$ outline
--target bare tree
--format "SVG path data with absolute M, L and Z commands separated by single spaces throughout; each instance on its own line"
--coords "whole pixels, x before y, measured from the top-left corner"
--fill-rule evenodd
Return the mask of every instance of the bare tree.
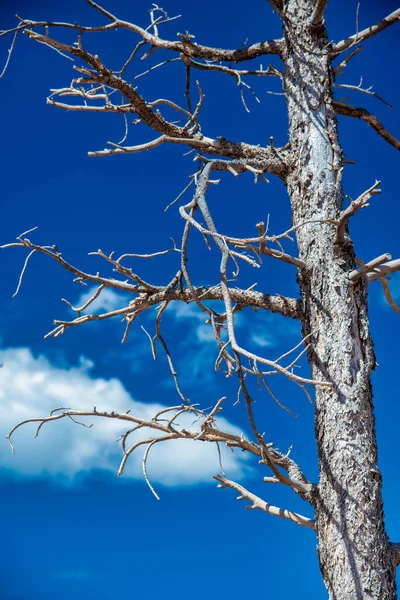
M 88 155 L 98 157 L 143 152 L 165 144 L 181 144 L 196 153 L 196 171 L 176 201 L 193 188 L 192 199 L 178 208 L 185 225 L 179 245 L 147 255 L 94 252 L 112 268 L 115 276 L 87 273 L 66 261 L 57 247 L 32 242 L 29 230 L 2 248 L 21 247 L 28 252 L 18 283 L 17 294 L 30 258 L 35 253 L 42 253 L 72 273 L 76 282 L 96 284 L 96 291 L 82 307 L 66 303 L 77 314 L 73 320 L 54 320 L 55 328 L 46 335 L 57 337 L 89 321 L 122 317 L 126 325 L 123 342 L 136 319 L 151 307 L 157 307 L 154 338 L 148 334 L 154 358 L 159 347 L 166 353 L 180 403 L 158 413 L 146 421 L 128 413 L 107 413 L 96 409 L 80 411 L 56 407 L 48 417 L 30 419 L 16 425 L 7 436 L 10 443 L 13 432 L 24 423 L 37 422 L 37 434 L 45 423 L 67 418 L 81 424 L 83 416 L 125 421 L 128 429 L 121 439 L 123 452 L 119 476 L 132 452 L 144 445 L 143 475 L 155 495 L 145 469 L 151 447 L 168 440 L 189 439 L 227 446 L 248 452 L 269 471 L 264 482 L 287 486 L 312 506 L 314 519 L 271 505 L 223 474 L 214 476 L 222 488 L 233 488 L 251 507 L 315 530 L 318 540 L 320 569 L 331 599 L 396 599 L 395 572 L 400 560 L 400 545 L 389 541 L 383 521 L 382 480 L 377 464 L 377 450 L 370 378 L 376 363 L 368 323 L 367 288 L 374 280 L 381 283 L 390 306 L 400 312 L 390 293 L 387 276 L 400 268 L 400 259 L 392 260 L 386 253 L 367 263 L 357 257 L 348 229 L 350 219 L 380 191 L 377 181 L 344 209 L 342 182 L 344 159 L 338 137 L 337 114 L 364 120 L 393 147 L 400 150 L 400 142 L 367 110 L 333 98 L 333 88 L 350 89 L 380 98 L 369 89 L 336 82 L 363 42 L 400 20 L 400 8 L 380 22 L 336 43 L 328 41 L 324 15 L 328 0 L 268 0 L 282 23 L 284 37 L 231 50 L 202 46 L 187 32 L 170 41 L 161 37 L 160 26 L 174 19 L 155 4 L 150 11 L 150 25 L 145 29 L 117 17 L 91 0 L 87 2 L 104 17 L 105 25 L 91 27 L 73 23 L 20 20 L 15 29 L 0 34 L 14 34 L 10 56 L 19 33 L 75 60 L 76 77 L 67 86 L 52 90 L 47 104 L 67 110 L 122 114 L 127 124 L 130 115 L 157 135 L 144 144 L 129 146 L 123 141 Z M 238 379 L 238 397 L 245 401 L 252 438 L 234 435 L 217 427 L 216 417 L 223 408 L 224 396 L 209 410 L 192 404 L 182 390 L 161 326 L 166 307 L 175 302 L 194 303 L 204 312 L 218 346 L 214 368 Z M 282 83 L 289 116 L 289 137 L 287 145 L 277 148 L 272 137 L 268 147 L 206 136 L 200 122 L 204 92 L 197 81 L 197 100 L 193 100 L 191 77 L 196 71 L 222 73 L 235 79 L 246 111 L 245 91 L 250 92 L 249 77 L 278 77 Z M 248 382 L 253 378 L 271 394 L 270 376 L 283 375 L 308 395 L 315 392 L 315 433 L 318 449 L 320 475 L 318 483 L 311 483 L 295 461 L 266 440 L 253 416 L 253 401 Z M 207 200 L 208 187 L 217 184 L 216 174 L 226 170 L 235 177 L 250 171 L 256 183 L 271 173 L 286 184 L 292 208 L 293 227 L 279 235 L 271 236 L 264 221 L 257 224 L 257 235 L 240 239 L 216 228 Z M 276 313 L 301 322 L 303 342 L 277 358 L 254 353 L 237 342 L 234 317 L 247 306 Z M 175 60 L 183 63 L 186 76 L 186 106 L 181 106 L 166 97 L 149 102 L 135 89 L 135 81 L 145 73 L 138 73 L 129 82 L 127 74 L 139 56 L 143 59 L 154 53 L 168 52 L 146 74 Z M 297 271 L 301 299 L 237 288 L 228 278 L 227 268 L 232 262 L 237 275 L 243 262 L 259 268 L 264 257 L 286 262 Z M 84 49 L 88 35 L 124 28 L 137 37 L 137 42 L 120 71 L 111 70 L 98 55 Z M 187 261 L 189 240 L 197 231 L 220 252 L 220 279 L 209 286 L 196 286 Z M 150 284 L 128 266 L 130 258 L 149 258 L 179 251 L 180 266 L 167 285 Z M 89 313 L 91 305 L 107 287 L 127 293 L 126 307 L 101 314 Z M 249 67 L 249 62 L 271 54 L 280 57 L 282 69 Z M 197 416 L 197 426 L 189 431 L 176 424 L 183 412 Z M 283 245 L 291 235 L 297 240 L 298 256 L 287 253 Z M 149 430 L 149 436 L 130 445 L 129 436 L 140 428 Z M 299 374 L 297 367 L 303 355 L 307 356 L 311 374 Z M 73 45 L 60 40 L 65 30 L 77 33 Z M 175 111 L 180 121 L 165 117 Z

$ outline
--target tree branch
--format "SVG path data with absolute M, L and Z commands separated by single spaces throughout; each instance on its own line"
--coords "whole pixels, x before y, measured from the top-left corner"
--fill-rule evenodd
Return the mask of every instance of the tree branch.
M 150 33 L 149 28 L 144 29 L 133 23 L 119 19 L 91 0 L 87 0 L 90 5 L 98 10 L 112 22 L 107 25 L 92 27 L 63 22 L 45 21 L 35 21 L 20 19 L 20 25 L 12 30 L 0 32 L 0 35 L 22 30 L 28 27 L 56 27 L 72 29 L 81 33 L 95 33 L 109 31 L 115 29 L 126 29 L 140 36 L 144 42 L 154 48 L 162 49 L 176 52 L 189 57 L 206 59 L 214 61 L 241 62 L 251 60 L 267 54 L 282 55 L 285 40 L 281 39 L 259 42 L 247 47 L 234 50 L 215 48 L 198 44 L 192 41 L 193 36 L 186 34 L 177 34 L 183 41 L 171 41 L 160 38 L 157 34 Z M 179 18 L 173 17 L 165 20 L 165 22 Z
M 173 42 L 159 38 L 157 35 L 153 35 L 147 31 L 134 24 L 120 20 L 116 17 L 103 9 L 92 0 L 87 0 L 89 4 L 101 12 L 108 18 L 113 21 L 112 28 L 126 28 L 138 34 L 148 43 L 153 47 L 176 51 L 190 57 L 201 58 L 216 61 L 239 62 L 250 60 L 266 54 L 281 54 L 284 42 L 284 39 L 260 42 L 252 45 L 248 47 L 235 50 L 227 50 L 209 47 L 200 45 L 191 41 L 192 36 L 181 34 L 177 35 L 183 39 L 182 43 L 177 41 Z
M 268 366 L 272 370 L 262 373 L 262 375 L 270 375 L 279 373 L 284 375 L 289 379 L 299 384 L 303 387 L 305 384 L 331 387 L 331 383 L 324 381 L 318 381 L 306 378 L 296 375 L 293 371 L 294 360 L 289 367 L 283 367 L 277 362 L 255 354 L 242 347 L 238 344 L 236 339 L 233 307 L 228 285 L 227 268 L 228 262 L 232 256 L 227 244 L 221 237 L 217 231 L 206 201 L 206 194 L 210 181 L 210 177 L 215 165 L 220 161 L 209 161 L 204 167 L 199 177 L 196 192 L 193 201 L 184 208 L 186 209 L 191 206 L 193 211 L 198 208 L 201 212 L 208 229 L 211 234 L 216 245 L 221 254 L 220 271 L 220 284 L 226 311 L 226 320 L 229 342 L 231 348 L 236 357 L 235 359 L 225 355 L 226 360 L 232 369 L 244 368 L 240 366 L 239 356 L 244 356 L 254 365 L 253 369 L 249 371 L 255 375 L 259 373 L 257 366 L 258 363 Z M 185 262 L 183 256 L 182 265 L 182 272 L 190 288 L 190 282 L 185 271 Z
M 266 171 L 285 179 L 287 171 L 287 166 L 289 162 L 290 152 L 282 149 L 277 149 L 277 152 L 271 152 L 269 148 L 263 148 L 244 143 L 231 142 L 224 138 L 213 139 L 199 134 L 192 137 L 178 137 L 163 135 L 149 142 L 134 146 L 122 146 L 113 144 L 114 148 L 97 151 L 92 151 L 88 153 L 88 157 L 101 157 L 141 152 L 155 148 L 165 143 L 170 143 L 183 145 L 187 145 L 202 152 L 216 156 L 231 158 L 237 160 L 244 159 L 255 165 L 262 171 Z
M 263 452 L 259 445 L 247 439 L 243 435 L 239 436 L 219 429 L 216 420 L 222 404 L 226 398 L 220 398 L 211 409 L 203 410 L 196 405 L 184 404 L 161 409 L 150 419 L 143 419 L 130 414 L 130 409 L 125 413 L 100 411 L 95 406 L 93 410 L 83 411 L 78 411 L 62 407 L 53 409 L 47 417 L 37 417 L 23 420 L 12 428 L 6 436 L 13 454 L 16 452 L 11 439 L 16 430 L 29 423 L 38 423 L 35 438 L 39 435 L 41 429 L 45 424 L 62 419 L 68 418 L 78 425 L 91 428 L 93 424 L 87 425 L 76 418 L 88 417 L 113 419 L 129 423 L 130 428 L 120 436 L 123 457 L 118 472 L 118 476 L 122 475 L 128 459 L 135 450 L 143 445 L 147 446 L 143 459 L 143 470 L 144 476 L 152 492 L 158 497 L 147 476 L 146 463 L 149 449 L 153 444 L 178 439 L 208 442 L 218 444 L 222 443 L 231 448 L 236 448 L 248 452 L 256 457 L 263 457 Z M 277 509 L 265 503 L 265 507 L 257 506 L 270 513 L 295 522 L 309 528 L 313 528 L 313 521 L 289 511 L 279 511 L 283 514 L 277 514 Z M 183 414 L 194 415 L 198 424 L 196 428 L 188 430 L 176 424 L 176 420 Z M 136 440 L 129 448 L 127 444 L 129 436 L 140 429 L 146 429 L 157 432 L 152 437 Z M 271 459 L 287 469 L 285 458 L 277 451 L 271 448 L 270 453 Z
M 312 14 L 309 20 L 310 25 L 311 25 L 315 26 L 320 25 L 323 20 L 325 11 L 328 3 L 328 0 L 317 0 Z
M 362 267 L 358 270 L 355 270 L 350 273 L 349 278 L 352 282 L 356 282 L 359 278 L 363 276 L 368 284 L 375 280 L 379 281 L 382 285 L 385 297 L 390 307 L 398 313 L 400 314 L 400 308 L 393 299 L 390 289 L 389 283 L 386 277 L 391 273 L 398 271 L 400 271 L 400 259 L 390 261 L 391 256 L 389 254 L 385 254 L 365 263 L 364 263 L 358 259 L 355 261 Z
M 367 109 L 361 108 L 357 108 L 351 105 L 336 101 L 333 101 L 333 108 L 337 114 L 352 117 L 363 120 L 369 124 L 381 137 L 398 150 L 400 150 L 400 141 L 391 134 L 383 125 L 376 116 L 372 115 Z
M 360 269 L 353 270 L 349 275 L 349 279 L 353 282 L 355 282 L 360 278 L 367 274 L 367 273 L 374 272 L 376 268 L 391 259 L 391 254 L 384 254 L 362 265 Z
M 35 437 L 37 437 L 43 425 L 47 423 L 66 418 L 75 417 L 90 417 L 115 419 L 157 431 L 163 434 L 176 433 L 180 438 L 216 442 L 228 443 L 232 447 L 238 447 L 260 457 L 260 451 L 258 447 L 243 436 L 239 436 L 214 428 L 215 415 L 220 409 L 220 400 L 216 410 L 209 414 L 195 405 L 180 405 L 166 408 L 161 411 L 148 420 L 130 414 L 129 410 L 125 413 L 99 411 L 95 406 L 93 410 L 80 411 L 62 408 L 53 409 L 48 417 L 37 417 L 23 420 L 12 428 L 6 437 L 14 454 L 15 452 L 11 439 L 16 430 L 28 423 L 39 423 Z M 183 413 L 192 413 L 204 419 L 195 431 L 189 431 L 184 428 L 178 429 L 175 423 L 176 418 Z M 129 429 L 129 433 L 122 437 L 124 457 L 126 454 L 126 446 L 127 436 L 134 431 Z M 175 414 L 167 421 L 160 419 L 161 414 L 165 415 L 168 411 Z M 56 414 L 60 410 L 64 411 Z
M 388 281 L 387 282 L 386 278 L 381 278 L 379 280 L 383 287 L 385 298 L 392 309 L 399 314 L 400 314 L 400 307 L 397 305 L 392 296 L 391 293 Z
M 240 494 L 237 500 L 247 500 L 252 503 L 246 508 L 251 509 L 259 509 L 271 515 L 291 521 L 306 528 L 314 529 L 315 525 L 315 521 L 297 513 L 284 509 L 279 508 L 270 504 L 269 504 L 237 483 L 229 480 L 224 477 L 218 475 L 214 477 L 220 484 L 219 487 L 224 488 L 232 488 Z
M 332 54 L 338 54 L 358 44 L 382 31 L 400 20 L 400 8 L 390 14 L 377 24 L 369 27 L 335 44 L 332 49 Z
M 66 270 L 72 273 L 81 281 L 89 281 L 97 284 L 101 287 L 92 298 L 92 302 L 106 287 L 135 294 L 136 298 L 126 307 L 103 315 L 85 315 L 85 321 L 80 320 L 78 324 L 91 320 L 99 320 L 132 312 L 136 308 L 146 309 L 166 301 L 181 301 L 188 303 L 200 298 L 204 300 L 222 300 L 223 296 L 220 285 L 214 286 L 202 286 L 184 289 L 169 285 L 165 286 L 155 285 L 145 282 L 130 270 L 123 266 L 120 261 L 130 257 L 145 258 L 165 254 L 166 251 L 150 255 L 124 254 L 115 261 L 100 251 L 94 252 L 120 268 L 120 273 L 136 280 L 136 285 L 112 278 L 108 278 L 84 272 L 65 260 L 58 249 L 50 246 L 43 246 L 32 243 L 29 239 L 18 236 L 18 241 L 1 246 L 0 249 L 5 249 L 13 247 L 22 247 L 31 250 L 27 258 L 37 251 L 56 261 Z M 235 287 L 229 289 L 233 301 L 245 306 L 263 309 L 295 319 L 300 319 L 302 311 L 300 300 L 279 295 L 271 295 L 250 289 L 246 290 Z M 19 291 L 26 268 L 27 260 L 26 260 L 20 276 L 16 293 Z M 90 305 L 86 305 L 75 310 L 70 304 L 71 308 L 77 312 L 79 317 L 81 312 Z
M 280 72 L 270 65 L 268 66 L 267 71 L 261 68 L 258 70 L 244 70 L 234 69 L 221 65 L 204 63 L 200 63 L 190 58 L 186 58 L 184 62 L 191 67 L 206 71 L 211 71 L 218 72 L 230 75 L 237 79 L 242 77 L 253 76 L 281 76 Z
M 384 104 L 389 108 L 393 108 L 394 107 L 385 100 L 378 94 L 372 90 L 373 85 L 368 88 L 361 88 L 362 82 L 362 77 L 360 82 L 357 86 L 349 84 L 334 84 L 333 86 L 334 88 L 355 91 L 374 97 L 378 100 Z
M 371 283 L 373 281 L 378 280 L 392 273 L 400 271 L 400 259 L 396 259 L 384 263 L 374 268 L 374 272 L 366 274 L 367 283 Z
M 361 194 L 355 201 L 351 201 L 350 206 L 344 210 L 337 221 L 337 230 L 335 244 L 345 244 L 345 235 L 347 231 L 347 226 L 350 218 L 356 214 L 359 210 L 368 206 L 367 202 L 370 200 L 373 195 L 380 194 L 381 190 L 377 188 L 381 182 L 376 180 L 375 184 Z
M 86 76 L 76 79 L 74 83 L 81 86 L 94 83 L 107 86 L 124 94 L 131 106 L 131 112 L 135 112 L 143 122 L 162 136 L 148 143 L 132 147 L 125 147 L 117 145 L 115 149 L 89 153 L 89 156 L 105 156 L 117 154 L 140 152 L 160 145 L 165 142 L 169 142 L 188 145 L 191 147 L 213 155 L 222 156 L 239 159 L 255 159 L 270 172 L 284 178 L 287 171 L 286 150 L 272 152 L 271 148 L 264 148 L 248 144 L 232 142 L 221 137 L 216 140 L 202 135 L 199 131 L 190 131 L 187 126 L 180 127 L 164 119 L 160 113 L 152 110 L 153 102 L 150 106 L 134 87 L 105 67 L 98 55 L 93 55 L 81 48 L 62 43 L 49 37 L 38 34 L 32 30 L 27 29 L 23 32 L 36 41 L 83 60 L 91 69 L 77 67 L 75 68 Z M 112 105 L 107 101 L 105 112 L 114 110 Z M 58 105 L 53 98 L 49 98 L 49 104 Z M 61 94 L 65 95 L 66 91 L 63 87 Z M 125 113 L 127 107 L 123 105 L 123 110 Z M 77 110 L 84 110 L 83 106 Z

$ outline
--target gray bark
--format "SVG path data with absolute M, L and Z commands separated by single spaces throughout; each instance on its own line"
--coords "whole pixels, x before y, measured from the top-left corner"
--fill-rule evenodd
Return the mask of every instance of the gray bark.
M 355 267 L 353 245 L 347 233 L 343 245 L 335 244 L 335 227 L 325 222 L 305 226 L 299 229 L 297 236 L 300 257 L 308 266 L 299 273 L 299 282 L 304 310 L 302 324 L 304 336 L 313 332 L 313 349 L 308 353 L 313 379 L 331 381 L 332 388 L 316 388 L 315 426 L 319 457 L 320 479 L 316 501 L 316 523 L 321 571 L 331 600 L 376 599 L 396 599 L 395 571 L 383 519 L 382 482 L 377 463 L 377 450 L 370 375 L 376 364 L 369 330 L 366 287 L 362 279 L 352 286 L 348 275 Z M 308 26 L 305 21 L 312 13 L 315 0 L 289 0 L 286 7 L 285 34 L 288 46 L 285 64 L 284 84 L 288 105 L 290 136 L 294 160 L 287 182 L 295 225 L 309 219 L 337 219 L 343 208 L 343 195 L 341 183 L 343 160 L 338 138 L 336 118 L 332 105 L 332 72 L 325 48 L 328 41 L 324 25 Z

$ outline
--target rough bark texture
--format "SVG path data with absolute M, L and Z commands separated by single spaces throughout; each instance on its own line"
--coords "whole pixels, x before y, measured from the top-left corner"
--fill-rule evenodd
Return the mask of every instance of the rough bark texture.
M 376 599 L 396 599 L 395 575 L 384 524 L 381 488 L 382 480 L 377 464 L 377 451 L 370 376 L 375 364 L 373 345 L 369 332 L 365 284 L 350 285 L 348 273 L 355 268 L 353 247 L 349 236 L 341 247 L 335 244 L 336 228 L 327 222 L 304 226 L 297 234 L 300 258 L 309 266 L 300 272 L 299 281 L 304 306 L 303 331 L 305 335 L 313 332 L 313 348 L 309 355 L 313 379 L 331 381 L 332 389 L 319 387 L 316 391 L 315 425 L 320 467 L 320 481 L 316 505 L 316 516 L 320 566 L 331 600 Z M 288 179 L 288 188 L 291 199 L 294 225 L 309 219 L 337 219 L 342 209 L 343 197 L 341 182 L 342 156 L 338 140 L 336 119 L 332 105 L 332 73 L 325 47 L 328 41 L 323 24 L 315 29 L 304 22 L 312 13 L 315 0 L 289 0 L 286 11 L 285 36 L 288 44 L 284 82 L 288 105 L 290 136 L 294 158 L 293 168 Z

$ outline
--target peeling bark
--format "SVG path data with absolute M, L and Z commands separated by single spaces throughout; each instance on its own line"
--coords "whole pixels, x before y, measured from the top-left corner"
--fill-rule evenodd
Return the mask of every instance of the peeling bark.
M 370 375 L 375 365 L 373 345 L 369 332 L 366 288 L 361 279 L 355 286 L 349 283 L 349 273 L 356 267 L 353 246 L 347 230 L 343 244 L 335 243 L 335 229 L 327 223 L 304 226 L 298 230 L 297 237 L 300 257 L 308 266 L 298 273 L 304 312 L 302 320 L 303 335 L 312 333 L 313 343 L 309 358 L 313 379 L 331 381 L 332 388 L 316 388 L 315 427 L 319 458 L 320 480 L 316 502 L 316 523 L 321 571 L 331 600 L 376 599 L 395 599 L 396 595 L 393 562 L 383 520 L 382 481 L 377 464 L 377 450 Z M 341 178 L 343 163 L 332 96 L 332 73 L 329 56 L 325 50 L 328 40 L 323 24 L 318 27 L 303 25 L 312 13 L 316 1 L 304 0 L 301 4 L 294 0 L 289 0 L 286 11 L 285 36 L 287 43 L 284 82 L 288 105 L 289 123 L 294 165 L 287 181 L 292 207 L 294 225 L 310 219 L 337 219 L 342 211 L 343 197 Z

